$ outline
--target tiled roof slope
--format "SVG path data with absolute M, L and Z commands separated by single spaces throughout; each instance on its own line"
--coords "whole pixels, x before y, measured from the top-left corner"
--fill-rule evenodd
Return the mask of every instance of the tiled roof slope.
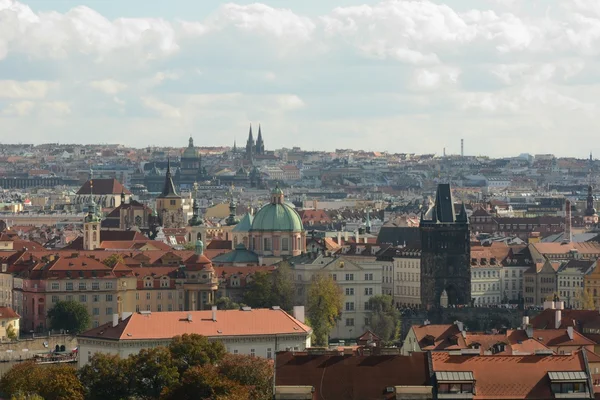
M 294 318 L 282 310 L 266 309 L 253 309 L 249 311 L 237 310 L 216 310 L 216 321 L 212 321 L 212 311 L 167 312 L 149 313 L 135 313 L 114 327 L 109 323 L 82 333 L 80 336 L 113 340 L 135 340 L 166 339 L 185 334 L 197 334 L 209 337 L 253 336 L 259 335 L 290 334 L 302 334 L 311 333 L 312 329 Z M 190 322 L 188 319 L 188 315 L 192 316 Z

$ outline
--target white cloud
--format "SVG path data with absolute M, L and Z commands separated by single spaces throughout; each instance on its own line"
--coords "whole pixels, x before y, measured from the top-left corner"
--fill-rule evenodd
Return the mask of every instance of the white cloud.
M 19 99 L 40 99 L 45 97 L 52 88 L 56 86 L 55 83 L 43 81 L 29 81 L 21 82 L 13 80 L 0 80 L 0 98 Z
M 34 108 L 36 104 L 32 101 L 18 101 L 20 102 L 11 103 L 1 111 L 3 115 L 11 116 L 15 116 L 22 117 L 30 115 Z
M 90 87 L 97 90 L 110 95 L 114 95 L 122 91 L 127 88 L 127 85 L 112 79 L 106 79 L 104 80 L 94 81 L 90 82 Z
M 141 99 L 144 106 L 149 109 L 154 111 L 164 118 L 181 118 L 181 113 L 179 109 L 152 97 L 142 97 Z

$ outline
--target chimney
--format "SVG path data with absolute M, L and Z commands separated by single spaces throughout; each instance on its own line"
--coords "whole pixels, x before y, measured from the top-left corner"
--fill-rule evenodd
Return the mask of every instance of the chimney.
M 302 323 L 305 323 L 305 307 L 303 306 L 294 306 L 293 309 L 293 317 L 297 320 Z
M 119 314 L 113 314 L 112 323 L 112 327 L 116 327 L 118 325 L 119 319 Z
M 264 257 L 260 256 L 258 258 L 258 265 L 261 266 L 263 265 L 263 258 Z
M 192 322 L 193 318 L 191 313 L 188 313 L 187 316 L 187 320 L 188 322 Z
M 571 326 L 570 325 L 567 329 L 567 333 L 569 338 L 569 340 L 573 340 L 574 333 L 573 332 L 574 328 Z
M 558 310 L 564 310 L 564 301 L 557 301 L 553 304 L 555 304 L 555 308 Z
M 529 324 L 529 318 L 528 316 L 524 316 L 522 319 L 522 328 L 525 329 L 526 329 Z
M 544 311 L 546 309 L 554 309 L 554 302 L 552 301 L 545 301 L 543 304 Z
M 211 309 L 212 311 L 212 319 L 215 323 L 217 320 L 217 306 L 215 306 L 213 305 Z
M 461 333 L 464 329 L 464 324 L 460 321 L 455 321 L 454 324 L 457 325 L 458 328 Z
M 527 325 L 525 329 L 527 337 L 529 338 L 533 338 L 533 326 L 531 325 Z
M 344 231 L 344 241 L 346 241 L 347 243 L 348 239 L 348 232 L 346 231 Z
M 355 237 L 357 245 L 359 242 L 360 244 L 360 234 L 358 230 L 355 233 Z
M 426 319 L 423 324 L 425 326 L 426 326 L 430 325 L 430 321 Z
M 342 244 L 341 233 L 339 230 L 337 233 L 337 243 L 340 247 Z
M 128 318 L 134 313 L 131 312 L 122 312 L 122 316 L 121 318 L 123 321 Z
M 555 313 L 555 329 L 559 329 L 561 325 L 562 317 L 562 311 L 560 310 L 556 310 Z

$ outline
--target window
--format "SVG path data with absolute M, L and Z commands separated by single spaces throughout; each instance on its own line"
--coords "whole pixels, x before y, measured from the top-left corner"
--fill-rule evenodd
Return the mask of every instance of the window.
M 112 302 L 113 300 L 113 295 L 111 294 L 107 294 L 106 297 L 106 301 L 108 302 Z
M 153 287 L 153 283 L 152 278 L 146 278 L 144 281 L 144 287 L 147 288 L 151 288 Z
M 354 295 L 354 288 L 346 288 L 345 291 L 347 296 Z
M 113 313 L 113 308 L 111 307 L 107 307 L 106 310 L 106 315 L 112 315 Z
M 73 290 L 73 282 L 67 282 L 66 285 L 66 290 L 71 291 Z
M 369 310 L 371 309 L 370 302 L 368 301 L 364 303 L 364 310 Z
M 99 326 L 99 321 L 95 320 L 94 322 L 93 320 L 93 327 L 95 328 Z M 92 357 L 88 355 L 88 358 Z
M 373 295 L 373 288 L 365 288 L 365 295 Z
M 346 326 L 354 326 L 354 318 L 346 318 Z
M 281 250 L 284 251 L 289 251 L 289 239 L 287 238 L 282 238 L 281 241 Z
M 85 282 L 79 282 L 79 289 L 80 291 L 84 291 L 87 290 L 87 286 Z
M 233 354 L 238 354 L 238 349 L 234 349 L 233 352 Z
M 332 274 L 332 279 L 335 281 L 337 281 L 337 274 Z
M 272 357 L 272 350 L 271 348 L 267 348 L 266 355 L 267 359 L 271 359 Z
M 140 306 L 138 305 L 136 305 L 136 312 L 140 312 Z
M 67 295 L 66 297 L 66 301 L 73 301 L 73 296 L 71 295 Z
M 105 282 L 105 289 L 113 289 L 113 282 Z
M 254 357 L 255 355 L 255 349 L 251 349 L 250 351 L 250 355 Z
M 136 292 L 136 296 L 135 294 L 136 300 L 139 300 L 140 299 L 139 292 Z
M 349 281 L 353 281 L 354 279 L 354 274 L 346 274 L 345 277 L 346 280 Z
M 370 321 L 368 317 L 365 317 L 364 320 L 364 325 L 367 326 L 370 324 Z
M 173 305 L 172 304 L 168 304 L 168 311 L 173 311 Z
M 345 306 L 346 311 L 354 311 L 354 302 L 347 302 L 346 301 Z
M 263 245 L 263 250 L 266 251 L 270 251 L 271 249 L 271 239 L 269 238 L 264 238 Z
M 162 279 L 161 282 L 161 287 L 165 288 L 168 287 L 169 287 L 169 283 L 168 279 Z
M 53 295 L 52 298 L 52 303 L 55 303 L 59 301 L 59 296 L 55 295 Z
M 151 295 L 150 292 L 147 292 L 146 295 L 146 300 L 150 300 L 151 299 Z
M 80 295 L 79 297 L 79 301 L 83 303 L 87 302 L 87 295 Z
M 373 279 L 373 274 L 371 273 L 366 273 L 365 276 L 365 280 L 370 281 L 374 280 Z
M 99 315 L 99 308 L 93 308 L 93 315 L 95 316 Z
M 92 282 L 92 290 L 99 290 L 99 282 Z
M 162 292 L 158 291 L 160 292 L 157 292 L 157 299 L 160 300 L 162 299 Z
M 146 305 L 146 311 L 151 311 L 151 305 L 147 304 L 149 305 Z
M 170 204 L 171 206 L 175 206 L 176 204 L 176 200 L 170 200 Z
M 60 290 L 60 283 L 56 282 L 53 282 L 51 285 L 51 290 Z
M 160 304 L 157 305 L 157 310 L 158 312 L 162 312 L 162 305 Z

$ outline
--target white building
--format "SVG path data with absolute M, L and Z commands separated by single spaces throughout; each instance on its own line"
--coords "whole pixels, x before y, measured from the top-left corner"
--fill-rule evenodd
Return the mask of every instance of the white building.
M 221 341 L 226 347 L 229 353 L 236 354 L 252 355 L 269 358 L 274 358 L 277 351 L 293 350 L 302 351 L 311 346 L 312 329 L 303 323 L 304 315 L 304 307 L 295 307 L 297 319 L 277 307 L 270 309 L 251 309 L 247 307 L 241 310 L 217 310 L 215 306 L 212 311 L 166 312 L 153 313 L 149 312 L 132 313 L 124 313 L 120 320 L 118 314 L 113 315 L 113 321 L 78 335 L 79 351 L 79 367 L 87 364 L 92 356 L 99 352 L 118 355 L 123 358 L 136 354 L 142 349 L 168 345 L 173 337 L 185 334 L 198 334 L 213 340 Z
M 328 257 L 320 255 L 313 259 L 306 258 L 302 263 L 297 259 L 293 261 L 294 278 L 296 284 L 298 300 L 306 305 L 306 297 L 312 280 L 319 274 L 325 274 L 331 276 L 341 288 L 344 298 L 342 315 L 336 326 L 330 334 L 330 339 L 355 339 L 369 327 L 369 316 L 368 301 L 373 296 L 382 294 L 382 265 L 367 259 L 362 263 L 356 259 L 352 260 L 346 257 Z
M 570 260 L 560 266 L 557 272 L 557 292 L 560 298 L 565 303 L 566 307 L 571 308 L 580 309 L 583 305 L 581 302 L 584 286 L 584 278 L 593 271 L 596 266 L 597 261 L 589 260 Z
M 417 306 L 421 304 L 420 290 L 421 250 L 417 249 L 406 248 L 399 250 L 394 258 L 394 295 L 394 304 L 404 306 Z

